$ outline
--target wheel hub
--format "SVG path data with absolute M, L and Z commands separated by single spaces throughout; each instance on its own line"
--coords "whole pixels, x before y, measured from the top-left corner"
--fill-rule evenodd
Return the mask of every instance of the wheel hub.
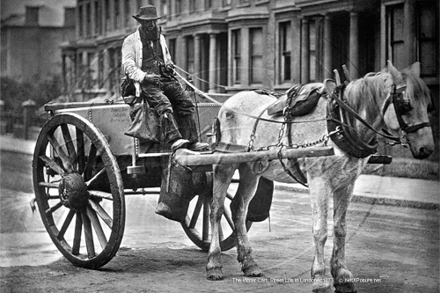
M 90 195 L 87 190 L 87 186 L 84 181 L 83 177 L 77 173 L 72 173 L 63 177 L 60 183 L 59 188 L 59 196 L 64 206 L 73 209 L 82 209 L 87 206 Z

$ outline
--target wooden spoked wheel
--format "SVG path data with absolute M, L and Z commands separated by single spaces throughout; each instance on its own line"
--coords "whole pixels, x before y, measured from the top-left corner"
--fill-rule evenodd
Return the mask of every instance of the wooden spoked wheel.
M 192 242 L 204 251 L 208 251 L 211 241 L 210 207 L 212 196 L 212 192 L 202 195 L 196 195 L 190 203 L 185 221 L 181 223 L 182 226 L 185 232 Z M 236 238 L 234 233 L 234 225 L 231 212 L 230 205 L 236 193 L 239 183 L 238 171 L 232 181 L 228 189 L 224 204 L 224 210 L 220 225 L 220 246 L 222 251 L 226 251 L 236 246 Z M 252 224 L 252 221 L 246 221 L 247 230 L 249 230 Z
M 104 135 L 91 122 L 79 115 L 70 113 L 56 115 L 44 125 L 37 140 L 33 160 L 33 181 L 37 204 L 44 225 L 52 240 L 62 254 L 73 264 L 81 267 L 95 269 L 104 265 L 113 258 L 119 248 L 123 236 L 125 221 L 125 208 L 123 183 L 117 162 Z

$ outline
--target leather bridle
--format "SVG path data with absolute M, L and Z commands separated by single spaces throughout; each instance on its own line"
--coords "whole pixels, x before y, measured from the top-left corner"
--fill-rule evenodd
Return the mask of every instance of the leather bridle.
M 404 121 L 402 117 L 404 114 L 412 109 L 410 102 L 405 98 L 406 84 L 398 87 L 393 83 L 392 88 L 393 88 L 382 109 L 382 115 L 383 117 L 391 103 L 393 104 L 400 129 L 404 134 L 413 133 L 422 128 L 431 126 L 429 122 L 424 122 L 414 125 L 409 125 Z M 341 115 L 346 117 L 349 114 L 370 129 L 381 136 L 394 141 L 394 143 L 402 143 L 401 138 L 389 134 L 386 131 L 382 132 L 377 131 L 367 122 L 343 100 L 343 92 L 345 88 L 345 84 L 342 84 L 336 88 L 331 97 L 340 107 L 345 113 Z M 342 125 L 347 124 L 347 121 L 343 121 Z M 353 127 L 351 124 L 350 127 L 346 127 L 347 129 Z
M 390 104 L 393 103 L 397 119 L 401 130 L 405 133 L 412 133 L 417 131 L 422 128 L 427 127 L 431 127 L 430 122 L 424 122 L 410 126 L 404 121 L 402 117 L 404 114 L 412 109 L 410 102 L 405 98 L 406 85 L 401 86 L 397 87 L 394 83 L 393 86 L 393 90 L 390 94 L 390 97 L 387 99 L 383 108 L 382 115 L 384 116 Z

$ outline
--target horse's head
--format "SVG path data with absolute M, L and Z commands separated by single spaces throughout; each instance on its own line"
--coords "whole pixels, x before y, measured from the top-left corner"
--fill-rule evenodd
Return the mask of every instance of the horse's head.
M 417 62 L 400 72 L 389 62 L 387 66 L 382 70 L 381 75 L 390 90 L 389 103 L 385 103 L 383 110 L 385 123 L 389 131 L 397 133 L 401 132 L 408 142 L 412 155 L 418 159 L 423 159 L 428 157 L 434 150 L 434 143 L 432 131 L 429 123 L 428 112 L 428 108 L 432 106 L 432 102 L 429 89 L 420 77 L 420 63 Z

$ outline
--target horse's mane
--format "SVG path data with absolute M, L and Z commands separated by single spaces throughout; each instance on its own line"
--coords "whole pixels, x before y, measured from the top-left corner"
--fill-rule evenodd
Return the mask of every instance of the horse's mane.
M 384 95 L 388 94 L 389 90 L 386 85 L 383 79 L 380 75 L 380 73 L 370 73 L 361 78 L 353 81 L 348 84 L 345 91 L 345 98 L 349 106 L 353 108 L 357 113 L 363 112 L 367 115 L 367 119 L 375 117 L 380 111 L 380 101 Z
M 367 119 L 376 117 L 380 110 L 380 100 L 385 95 L 389 93 L 390 89 L 384 81 L 383 73 L 379 72 L 380 73 L 367 73 L 364 77 L 351 82 L 347 86 L 345 92 L 345 97 L 348 104 L 350 106 L 359 113 L 365 111 Z M 426 102 L 426 104 L 430 103 L 429 96 L 430 98 L 430 92 L 427 86 L 420 77 L 416 75 L 409 69 L 406 69 L 401 72 L 402 77 L 406 82 L 407 89 L 406 94 L 411 103 L 416 103 L 415 99 L 425 99 L 425 101 L 420 100 L 416 102 Z

